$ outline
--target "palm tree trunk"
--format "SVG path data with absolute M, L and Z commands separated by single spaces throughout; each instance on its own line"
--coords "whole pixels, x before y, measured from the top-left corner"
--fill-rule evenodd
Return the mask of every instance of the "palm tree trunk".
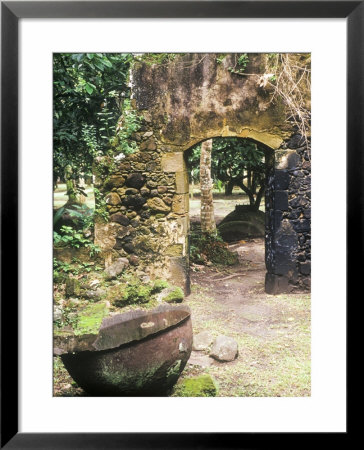
M 216 225 L 214 215 L 213 199 L 212 190 L 213 183 L 211 175 L 211 161 L 212 143 L 212 139 L 203 142 L 201 146 L 200 165 L 200 178 L 201 200 L 201 228 L 202 232 L 213 233 L 216 231 Z

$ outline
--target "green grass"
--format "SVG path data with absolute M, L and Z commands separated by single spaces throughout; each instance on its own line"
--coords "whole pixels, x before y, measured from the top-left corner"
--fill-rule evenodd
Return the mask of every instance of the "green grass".
M 219 385 L 219 396 L 227 397 L 299 397 L 310 396 L 311 390 L 311 369 L 310 296 L 306 294 L 298 294 L 274 296 L 264 294 L 259 297 L 259 304 L 265 304 L 274 308 L 275 317 L 273 323 L 268 324 L 262 319 L 259 325 L 264 331 L 266 327 L 273 332 L 260 335 L 254 335 L 237 331 L 234 325 L 234 311 L 227 311 L 222 304 L 215 301 L 208 293 L 208 289 L 194 286 L 192 294 L 188 299 L 188 303 L 191 308 L 194 334 L 207 329 L 215 336 L 222 334 L 233 337 L 238 343 L 239 355 L 236 360 L 228 363 L 214 364 L 204 369 L 194 366 L 187 365 L 182 375 L 184 377 L 204 373 L 209 373 L 216 379 Z
M 53 195 L 53 205 L 54 209 L 57 209 L 61 207 L 67 202 L 68 198 L 66 194 L 66 184 L 58 184 L 58 186 Z M 86 200 L 86 205 L 91 208 L 95 208 L 95 202 L 94 191 L 93 186 L 88 186 L 87 185 L 85 191 L 87 195 Z

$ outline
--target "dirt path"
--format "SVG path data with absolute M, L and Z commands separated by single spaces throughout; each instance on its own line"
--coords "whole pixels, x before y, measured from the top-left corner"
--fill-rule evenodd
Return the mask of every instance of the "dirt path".
M 214 267 L 195 266 L 191 276 L 192 292 L 185 302 L 191 306 L 194 334 L 207 329 L 215 336 L 221 334 L 235 338 L 239 347 L 239 357 L 233 362 L 221 363 L 208 356 L 208 352 L 193 352 L 184 373 L 185 376 L 207 372 L 214 376 L 220 387 L 219 396 L 310 396 L 310 296 L 306 293 L 299 293 L 275 296 L 270 296 L 264 292 L 265 265 L 264 260 L 264 239 L 256 239 L 229 246 L 239 254 L 239 264 L 227 270 L 219 270 Z

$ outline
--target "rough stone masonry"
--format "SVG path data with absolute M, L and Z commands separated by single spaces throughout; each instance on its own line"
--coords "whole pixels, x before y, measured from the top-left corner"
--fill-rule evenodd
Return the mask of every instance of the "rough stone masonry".
M 310 286 L 311 248 L 310 220 L 311 216 L 310 147 L 291 122 L 287 121 L 284 106 L 279 102 L 271 103 L 271 93 L 256 82 L 263 71 L 265 54 L 249 54 L 249 61 L 245 71 L 250 76 L 236 76 L 228 70 L 233 62 L 234 55 L 227 55 L 221 62 L 215 54 L 182 54 L 166 64 L 154 64 L 144 61 L 135 62 L 130 72 L 131 108 L 125 114 L 135 114 L 141 121 L 141 127 L 128 138 L 137 150 L 124 157 L 117 142 L 109 154 L 99 158 L 95 166 L 96 186 L 101 193 L 97 197 L 97 208 L 102 208 L 109 216 L 108 222 L 98 218 L 95 228 L 95 243 L 101 247 L 106 266 L 121 257 L 126 257 L 135 270 L 136 275 L 167 279 L 189 291 L 189 247 L 188 243 L 189 223 L 189 184 L 184 152 L 200 141 L 219 136 L 248 138 L 261 143 L 266 150 L 266 293 L 276 294 Z

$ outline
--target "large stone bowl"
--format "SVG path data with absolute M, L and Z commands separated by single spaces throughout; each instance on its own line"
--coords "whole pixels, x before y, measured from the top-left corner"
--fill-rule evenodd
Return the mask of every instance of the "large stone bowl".
M 184 305 L 177 306 L 163 305 L 150 311 L 136 310 L 104 319 L 97 335 L 78 337 L 72 336 L 55 339 L 55 354 L 61 355 L 62 360 L 71 377 L 89 394 L 93 396 L 165 396 L 174 385 L 185 366 L 191 353 L 193 336 L 190 314 L 190 309 Z

